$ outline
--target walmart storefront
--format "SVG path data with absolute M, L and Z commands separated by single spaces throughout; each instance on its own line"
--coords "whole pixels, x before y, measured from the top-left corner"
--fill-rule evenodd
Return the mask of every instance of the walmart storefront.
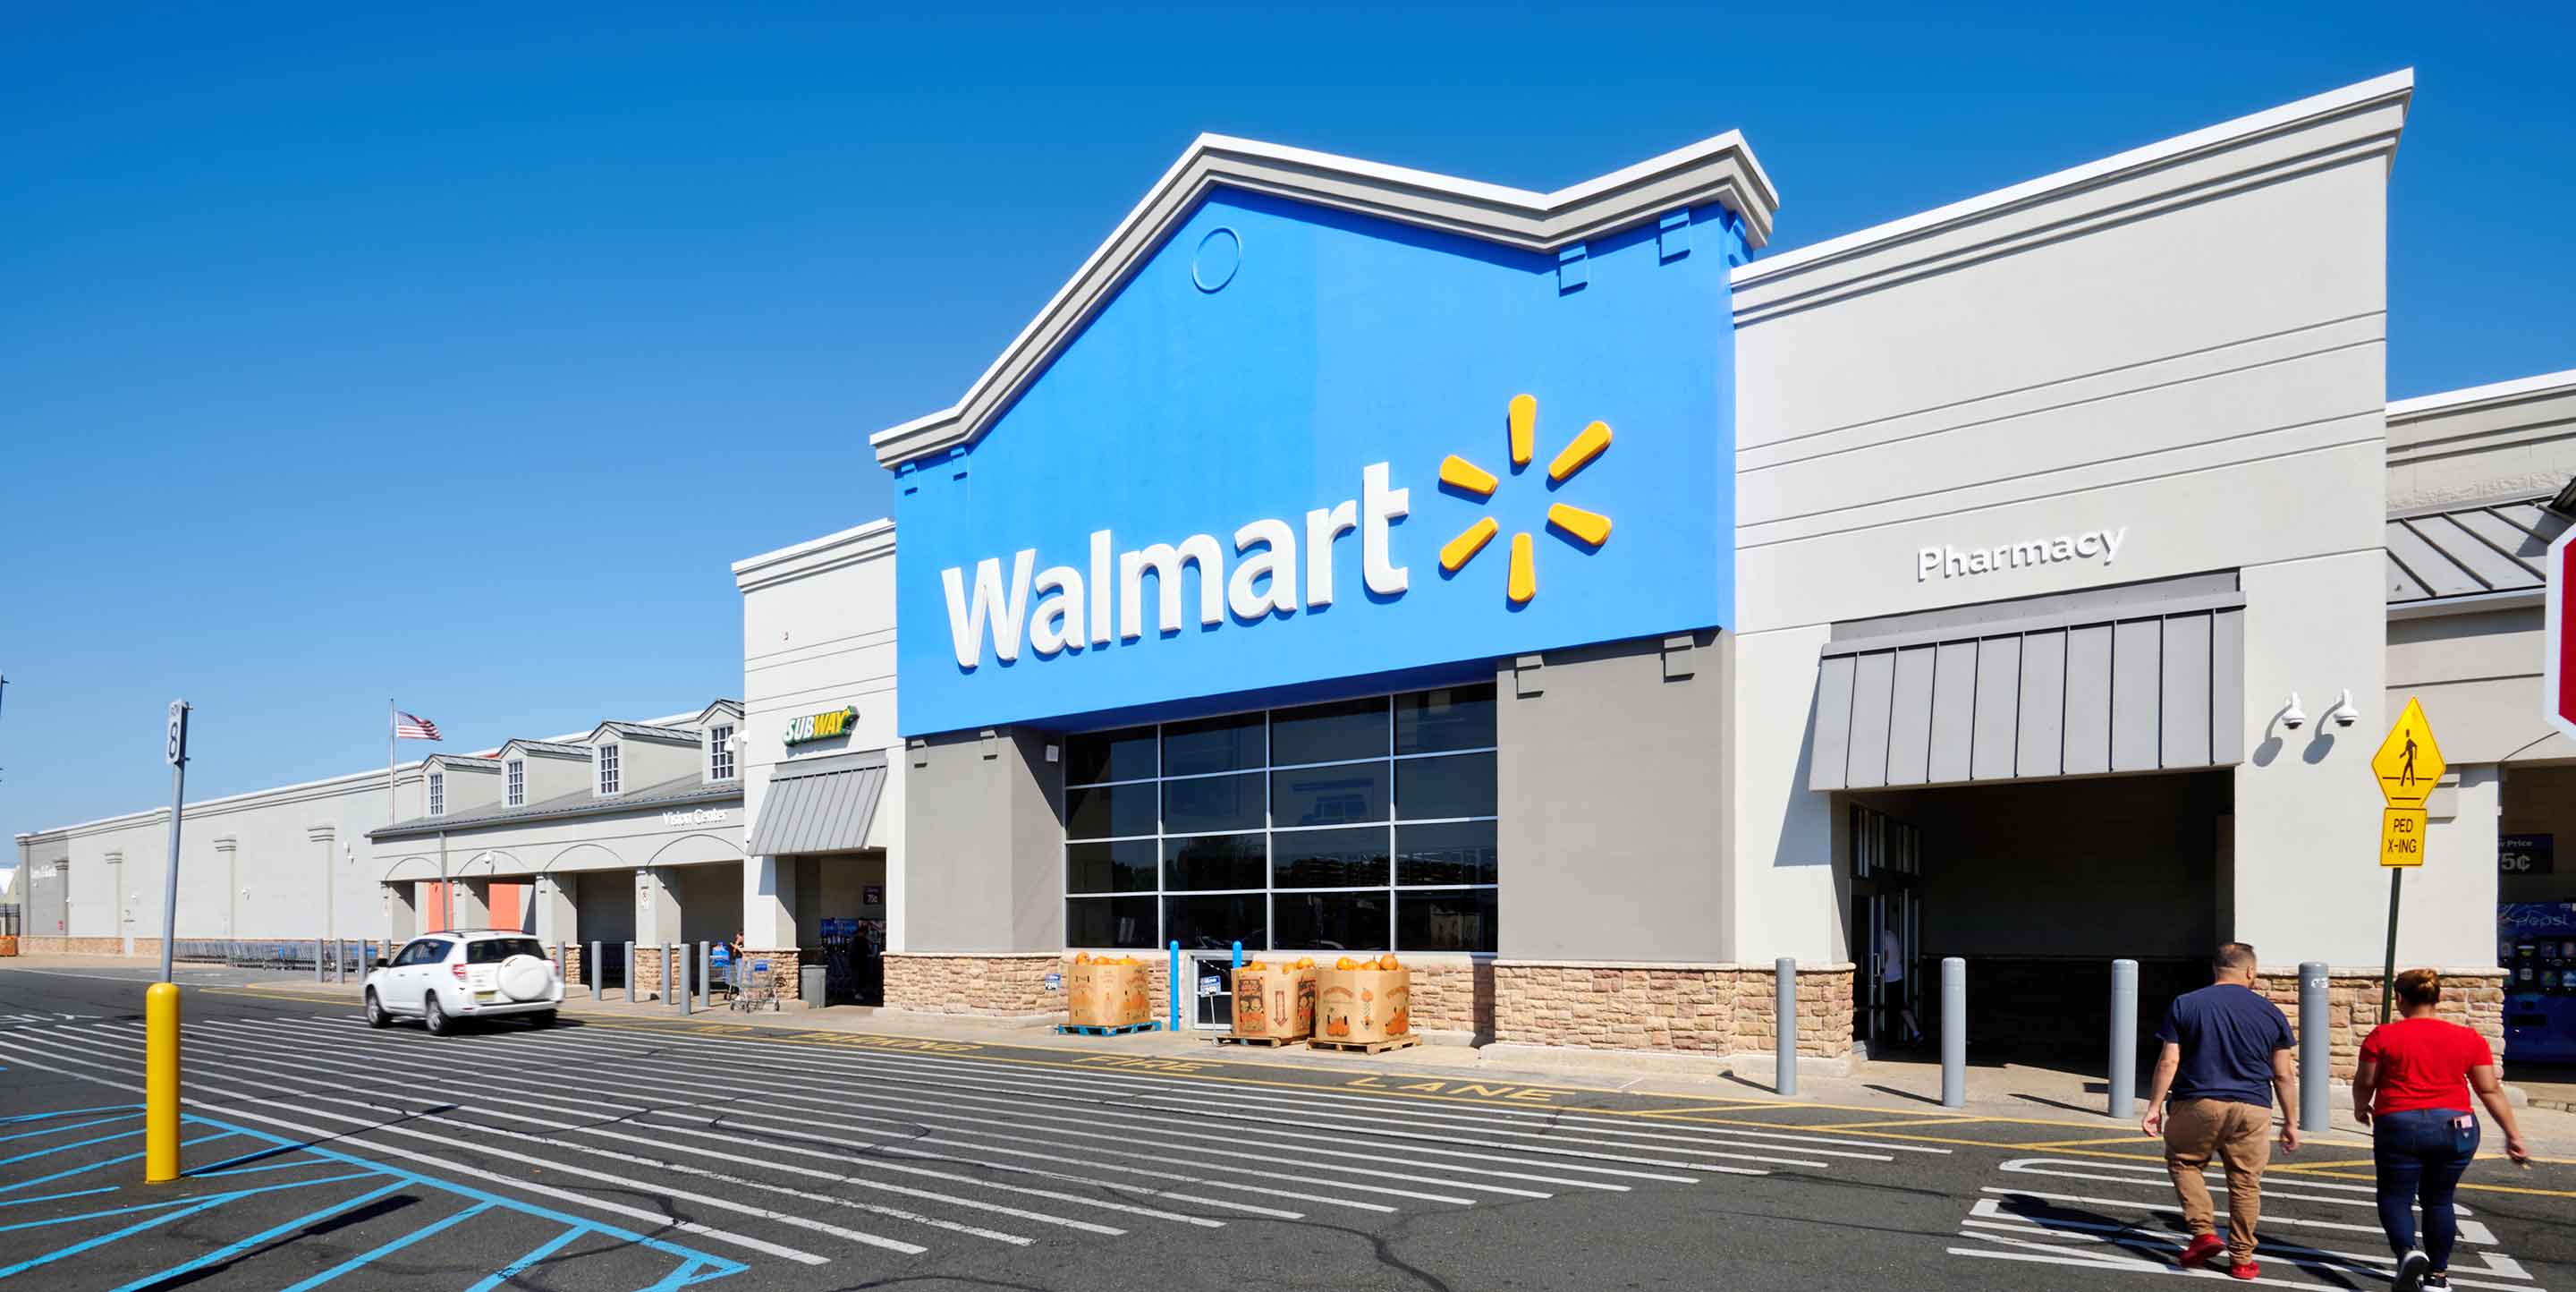
M 2507 1009 L 2495 958 L 2498 840 L 2537 830 L 2576 753 L 2537 713 L 2537 554 L 2564 529 L 2576 379 L 2543 378 L 2390 406 L 2385 396 L 2387 190 L 2414 84 L 2399 72 L 1789 252 L 1763 255 L 1778 198 L 1742 138 L 1729 133 L 1552 194 L 1521 191 L 1241 140 L 1201 138 L 956 406 L 873 437 L 895 481 L 895 526 L 855 529 L 801 612 L 746 583 L 753 639 L 822 652 L 805 619 L 894 660 L 848 678 L 856 743 L 882 749 L 904 826 L 887 851 L 886 1003 L 915 1009 L 1041 1016 L 1062 1007 L 1047 983 L 1073 950 L 1398 951 L 1415 966 L 1417 1022 L 1502 1043 L 1750 1055 L 1772 1047 L 1775 956 L 1799 961 L 1800 1052 L 1830 1064 L 1895 1030 L 1941 956 L 1972 963 L 1971 1034 L 2065 1037 L 2096 1053 L 2110 957 L 2141 959 L 2159 988 L 2191 985 L 2215 940 L 2252 940 L 2270 973 L 2316 959 L 2373 996 L 2384 900 L 2369 750 L 2408 696 L 2420 693 L 2450 755 L 2398 954 L 2454 975 L 2462 1015 L 2500 1038 Z M 1212 977 L 1193 968 L 1179 982 L 1191 1014 Z
M 888 962 L 889 1003 L 1043 1012 L 1045 976 L 1068 949 L 1398 950 L 1415 964 L 1425 1026 L 1493 1034 L 1519 1001 L 1613 961 L 1723 974 L 1719 924 L 1725 675 L 1717 638 L 1732 616 L 1733 400 L 1727 275 L 1767 233 L 1776 199 L 1745 143 L 1729 134 L 1558 194 L 1526 193 L 1235 140 L 1200 141 L 1021 340 L 957 408 L 877 437 L 897 481 L 896 606 L 908 828 L 905 951 Z M 1671 1017 L 1599 1043 L 1722 1048 Z

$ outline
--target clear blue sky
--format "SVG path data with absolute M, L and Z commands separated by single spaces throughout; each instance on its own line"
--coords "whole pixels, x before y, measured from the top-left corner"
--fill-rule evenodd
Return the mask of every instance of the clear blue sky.
M 2419 90 L 2393 175 L 2390 395 L 2398 397 L 2576 366 L 2576 161 L 2568 8 L 2333 4 L 2089 17 L 1904 4 L 1823 17 L 1731 7 L 1328 9 L 1228 16 L 1195 5 L 1088 18 L 1070 7 L 880 6 L 443 6 L 395 16 L 373 6 L 18 9 L 0 70 L 0 674 L 0 835 L 152 806 L 166 795 L 158 720 L 174 694 L 200 706 L 191 789 L 205 796 L 365 768 L 383 755 L 385 697 L 441 722 L 452 750 L 695 706 L 740 691 L 740 616 L 728 562 L 883 514 L 889 487 L 865 449 L 869 432 L 950 404 L 1199 130 L 1240 134 L 1525 187 L 1555 188 L 1729 128 L 1742 128 L 1784 194 L 1776 248 L 1820 239 L 2409 65 Z

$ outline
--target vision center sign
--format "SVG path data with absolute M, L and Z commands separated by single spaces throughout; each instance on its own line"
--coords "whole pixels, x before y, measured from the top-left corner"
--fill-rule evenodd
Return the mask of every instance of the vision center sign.
M 1168 240 L 1178 259 L 1148 264 L 970 448 L 906 465 L 896 478 L 899 734 L 923 735 L 1007 724 L 1096 725 L 1493 677 L 1498 663 L 1531 652 L 1722 626 L 1733 618 L 1732 360 L 1722 257 L 1660 251 L 1656 237 L 1590 247 L 1580 289 L 1564 289 L 1554 255 L 1522 253 L 1225 191 Z M 1220 291 L 1194 284 L 1188 270 L 1206 224 L 1240 233 L 1242 262 Z

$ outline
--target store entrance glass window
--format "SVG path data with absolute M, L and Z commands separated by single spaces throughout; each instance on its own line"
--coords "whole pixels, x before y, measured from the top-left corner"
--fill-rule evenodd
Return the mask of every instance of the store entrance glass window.
M 1078 947 L 1220 949 L 1240 939 L 1247 951 L 1492 952 L 1496 949 L 1497 807 L 1494 686 L 1479 684 L 1083 734 L 1066 741 L 1066 943 Z

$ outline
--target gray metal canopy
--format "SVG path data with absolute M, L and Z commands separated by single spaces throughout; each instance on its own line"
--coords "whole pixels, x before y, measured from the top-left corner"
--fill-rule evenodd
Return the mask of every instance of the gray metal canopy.
M 1820 657 L 1808 788 L 1820 791 L 2227 766 L 2242 761 L 2243 598 L 2232 573 L 1836 626 Z
M 867 839 L 888 774 L 882 752 L 868 752 L 778 764 L 770 774 L 769 791 L 744 851 L 750 856 L 773 856 L 858 850 L 868 846 Z

